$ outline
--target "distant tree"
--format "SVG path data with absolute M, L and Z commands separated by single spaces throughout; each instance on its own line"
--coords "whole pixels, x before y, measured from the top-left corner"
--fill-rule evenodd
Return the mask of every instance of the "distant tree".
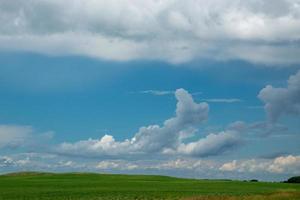
M 258 182 L 258 180 L 257 179 L 254 179 L 250 180 L 250 182 Z
M 289 178 L 287 181 L 284 182 L 289 183 L 300 183 L 300 176 L 296 176 L 294 177 Z

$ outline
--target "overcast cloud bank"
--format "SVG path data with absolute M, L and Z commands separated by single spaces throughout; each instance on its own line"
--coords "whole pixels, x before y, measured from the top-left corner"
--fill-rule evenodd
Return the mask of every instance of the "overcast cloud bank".
M 235 0 L 212 0 L 208 2 L 203 0 L 193 1 L 167 0 L 163 1 L 155 0 L 140 1 L 136 0 L 127 0 L 123 1 L 117 0 L 108 1 L 80 0 L 33 0 L 29 1 L 17 0 L 12 1 L 0 0 L 0 49 L 12 51 L 27 51 L 53 55 L 80 55 L 118 61 L 142 59 L 161 60 L 173 63 L 180 63 L 205 58 L 216 60 L 224 60 L 239 59 L 251 62 L 272 65 L 272 64 L 285 66 L 300 62 L 299 56 L 300 52 L 299 44 L 300 34 L 300 2 L 296 0 L 280 0 L 274 1 L 262 0 L 258 1 L 254 0 L 243 1 Z

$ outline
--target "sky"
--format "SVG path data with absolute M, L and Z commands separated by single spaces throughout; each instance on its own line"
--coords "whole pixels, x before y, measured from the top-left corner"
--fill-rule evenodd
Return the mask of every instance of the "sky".
M 256 179 L 268 181 L 281 181 L 300 173 L 300 0 L 243 0 L 188 0 L 184 1 L 176 0 L 113 0 L 109 1 L 95 0 L 13 0 L 0 0 L 0 174 L 19 171 L 82 172 L 141 174 L 156 174 L 194 178 L 229 179 Z

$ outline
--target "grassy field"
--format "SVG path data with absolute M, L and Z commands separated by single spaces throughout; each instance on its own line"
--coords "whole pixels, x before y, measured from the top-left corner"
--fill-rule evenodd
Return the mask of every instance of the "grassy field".
M 217 199 L 230 200 L 236 200 L 240 199 L 249 200 L 269 199 L 270 200 L 293 199 L 300 199 L 300 185 L 298 184 L 252 182 L 204 180 L 183 179 L 161 176 L 126 175 L 82 174 L 71 173 L 65 174 L 36 173 L 20 173 L 0 176 L 0 200 L 90 200 L 113 199 L 175 199 L 198 200 L 213 200 Z

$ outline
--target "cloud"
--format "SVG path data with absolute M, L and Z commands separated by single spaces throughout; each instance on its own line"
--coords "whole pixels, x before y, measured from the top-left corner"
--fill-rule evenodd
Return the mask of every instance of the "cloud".
M 175 93 L 175 91 L 171 90 L 146 90 L 142 91 L 139 91 L 140 94 L 150 94 L 156 96 L 172 95 L 176 94 Z M 202 92 L 194 92 L 189 94 L 193 95 L 191 96 L 196 96 L 202 94 Z
M 114 157 L 139 156 L 147 154 L 152 156 L 157 154 L 164 155 L 185 155 L 198 157 L 202 157 L 221 154 L 239 145 L 240 143 L 240 138 L 237 131 L 227 131 L 214 134 L 210 134 L 204 138 L 198 140 L 194 142 L 186 143 L 183 142 L 184 139 L 193 137 L 196 132 L 199 125 L 208 118 L 209 107 L 207 103 L 198 103 L 194 102 L 192 95 L 183 89 L 177 89 L 175 92 L 175 96 L 177 100 L 176 111 L 176 115 L 169 119 L 165 120 L 162 126 L 157 125 L 153 125 L 141 127 L 137 133 L 131 139 L 127 139 L 123 141 L 116 141 L 112 135 L 105 135 L 100 139 L 94 139 L 84 140 L 73 143 L 62 143 L 55 151 L 62 154 L 69 155 L 73 155 L 87 157 L 101 157 L 105 156 Z
M 229 125 L 226 129 L 251 134 L 255 133 L 261 136 L 279 135 L 283 135 L 287 133 L 288 127 L 277 122 L 279 118 L 285 115 L 296 116 L 300 114 L 300 70 L 294 75 L 290 76 L 287 82 L 287 87 L 280 87 L 276 88 L 270 85 L 268 85 L 259 92 L 258 98 L 265 103 L 264 108 L 267 116 L 265 121 L 259 121 L 251 123 L 246 123 L 242 121 L 237 121 Z M 261 107 L 249 107 L 256 109 Z
M 132 1 L 128 0 L 123 1 L 115 0 L 110 1 L 76 0 L 49 0 L 25 2 L 21 0 L 0 2 L 0 45 L 2 50 L 25 51 L 35 52 L 53 55 L 81 55 L 119 61 L 141 59 L 162 60 L 174 63 L 187 62 L 196 59 L 206 58 L 218 60 L 240 59 L 257 63 L 287 65 L 299 62 L 300 49 L 298 44 L 300 37 L 299 2 L 295 0 L 280 0 L 271 3 L 266 0 L 257 1 L 253 0 L 246 1 L 232 0 L 213 0 L 209 2 L 202 0 L 197 1 L 189 0 L 184 2 L 177 0 L 169 0 L 163 1 L 149 0 L 141 2 L 137 0 Z
M 96 168 L 102 170 L 133 170 L 137 169 L 142 167 L 135 164 L 128 162 L 120 160 L 115 160 L 109 161 L 111 160 L 100 161 L 96 166 Z
M 173 95 L 174 93 L 174 91 L 162 90 L 143 90 L 145 91 L 141 91 L 138 93 L 145 94 L 149 94 L 157 96 L 169 95 Z
M 21 146 L 25 143 L 24 142 L 28 140 L 33 132 L 33 131 L 32 127 L 28 126 L 7 125 L 0 125 L 0 148 L 9 147 L 9 148 L 13 148 Z
M 245 134 L 243 135 L 254 136 L 258 136 L 262 137 L 271 136 L 282 136 L 287 134 L 288 128 L 287 126 L 277 123 L 271 124 L 265 121 L 257 121 L 252 123 L 248 123 L 241 121 L 235 121 L 227 126 L 227 130 L 235 131 Z
M 231 162 L 224 163 L 219 169 L 222 171 L 234 172 L 232 171 L 243 173 L 261 173 L 261 172 L 277 174 L 289 174 L 293 175 L 298 174 L 300 173 L 300 156 L 286 155 L 288 156 L 282 156 L 272 159 L 258 159 L 244 160 L 238 161 L 234 160 Z
M 62 143 L 59 147 L 57 152 L 60 153 L 71 155 L 79 155 L 89 157 L 97 156 L 102 155 L 110 155 L 108 156 L 120 155 L 129 153 L 131 146 L 131 141 L 127 140 L 120 142 L 115 141 L 115 139 L 110 135 L 105 135 L 99 140 L 95 139 L 91 139 L 75 142 L 77 143 Z
M 230 161 L 226 160 L 214 160 L 186 157 L 186 156 L 175 158 L 170 157 L 165 159 L 150 159 L 147 157 L 138 160 L 116 159 L 87 159 L 69 158 L 58 155 L 42 153 L 21 153 L 19 154 L 15 154 L 0 156 L 0 173 L 9 171 L 32 170 L 41 171 L 39 170 L 58 171 L 98 172 L 117 173 L 149 174 L 174 175 L 183 177 L 202 178 L 213 178 L 222 179 L 226 178 L 243 179 L 250 179 L 254 177 L 258 177 L 265 180 L 286 180 L 289 176 L 294 176 L 300 173 L 300 155 L 295 155 L 279 156 L 272 159 L 251 158 L 253 159 L 238 159 Z
M 214 98 L 212 99 L 202 99 L 203 101 L 215 103 L 235 103 L 243 101 L 241 99 L 233 98 Z
M 67 153 L 81 152 L 87 155 L 107 155 L 114 156 L 112 155 L 132 154 L 155 153 L 162 152 L 165 148 L 175 149 L 178 145 L 183 135 L 188 135 L 195 132 L 195 127 L 201 124 L 208 116 L 209 107 L 207 103 L 195 103 L 191 95 L 183 89 L 179 89 L 174 93 L 177 100 L 176 112 L 176 116 L 165 121 L 162 126 L 156 125 L 152 125 L 140 128 L 138 132 L 130 139 L 124 141 L 118 142 L 110 135 L 105 135 L 99 140 L 95 140 L 91 139 L 74 143 L 64 143 L 60 145 L 60 151 Z
M 287 133 L 288 129 L 288 127 L 284 125 L 276 123 L 271 123 L 267 122 L 263 121 L 265 122 L 255 122 L 251 124 L 249 124 L 248 129 L 248 130 L 258 134 L 262 136 L 279 135 L 284 135 Z
M 222 171 L 232 171 L 236 170 L 237 166 L 237 161 L 235 160 L 231 161 L 233 162 L 224 163 L 219 169 Z
M 258 95 L 258 98 L 264 102 L 265 104 L 264 108 L 267 114 L 267 116 L 268 122 L 272 123 L 276 123 L 281 116 L 286 115 L 299 115 L 300 113 L 300 71 L 299 71 L 294 75 L 290 76 L 288 83 L 286 88 L 276 88 L 270 85 L 267 86 L 260 91 Z
M 213 155 L 217 155 L 221 154 L 238 146 L 241 144 L 241 140 L 237 132 L 233 131 L 226 131 L 216 134 L 210 134 L 204 138 L 201 139 L 195 142 L 191 142 L 187 144 L 181 144 L 178 148 L 178 152 L 182 154 L 191 155 L 198 157 L 204 157 Z
M 91 169 L 91 163 L 86 163 L 78 162 L 74 160 L 69 160 L 65 158 L 53 154 L 43 153 L 17 153 L 8 155 L 0 156 L 0 173 L 11 171 L 57 171 L 81 170 L 83 171 Z
M 227 126 L 227 128 L 228 130 L 241 132 L 244 131 L 244 132 L 249 128 L 248 124 L 244 123 L 246 122 L 240 121 L 236 121 L 232 123 Z
M 290 170 L 294 170 L 296 171 L 292 173 L 299 173 L 300 171 L 300 156 L 296 156 L 288 155 L 290 156 L 285 156 L 277 157 L 269 167 L 268 169 L 270 172 L 277 173 L 282 173 Z
M 9 167 L 13 165 L 14 165 L 14 163 L 13 159 L 7 156 L 3 156 L 1 157 L 0 158 L 0 166 L 1 168 L 5 167 Z
M 3 148 L 16 149 L 14 148 L 27 147 L 29 148 L 34 147 L 45 147 L 45 145 L 41 145 L 46 141 L 47 141 L 53 137 L 54 133 L 55 132 L 51 131 L 41 133 L 37 133 L 31 126 L 11 125 L 0 125 L 0 149 Z
M 176 98 L 178 102 L 176 106 L 176 116 L 165 121 L 162 127 L 157 126 L 157 125 L 145 127 L 140 128 L 139 132 L 135 136 L 133 139 L 137 145 L 143 149 L 149 149 L 146 151 L 154 151 L 158 149 L 161 150 L 164 148 L 173 148 L 178 142 L 179 134 L 183 131 L 194 131 L 194 127 L 197 127 L 202 122 L 208 118 L 209 107 L 207 103 L 195 103 L 192 97 L 188 92 L 183 89 L 178 89 L 175 93 Z
M 3 168 L 15 168 L 13 167 L 21 168 L 25 166 L 26 166 L 30 165 L 30 161 L 29 157 L 22 158 L 16 159 L 12 156 L 0 156 L 0 167 Z

